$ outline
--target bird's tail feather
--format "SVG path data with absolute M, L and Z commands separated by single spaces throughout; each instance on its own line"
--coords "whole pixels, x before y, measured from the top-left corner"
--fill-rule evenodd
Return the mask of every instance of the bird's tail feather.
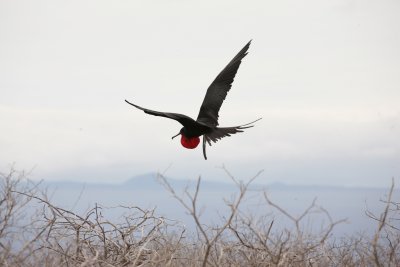
M 212 142 L 216 143 L 219 140 L 225 137 L 230 136 L 233 134 L 240 133 L 238 132 L 243 132 L 243 130 L 249 128 L 254 127 L 254 123 L 262 119 L 260 118 L 256 120 L 249 123 L 238 126 L 228 127 L 218 127 L 214 129 L 209 133 L 205 134 L 204 137 L 208 144 L 211 146 Z

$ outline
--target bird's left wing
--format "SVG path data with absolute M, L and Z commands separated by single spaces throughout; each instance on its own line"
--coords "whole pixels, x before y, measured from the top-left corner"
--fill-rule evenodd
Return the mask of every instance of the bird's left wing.
M 127 103 L 145 112 L 146 113 L 151 115 L 164 117 L 175 120 L 182 124 L 183 126 L 187 126 L 189 127 L 197 124 L 197 122 L 191 118 L 185 115 L 176 113 L 165 112 L 161 112 L 148 109 L 141 107 L 130 102 L 126 100 L 124 101 L 127 102 Z

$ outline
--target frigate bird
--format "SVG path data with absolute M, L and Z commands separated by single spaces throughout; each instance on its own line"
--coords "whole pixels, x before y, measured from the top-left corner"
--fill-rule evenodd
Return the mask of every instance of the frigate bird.
M 181 134 L 181 142 L 182 146 L 188 149 L 193 149 L 197 147 L 200 141 L 200 136 L 203 136 L 203 154 L 205 159 L 207 159 L 206 152 L 206 142 L 211 146 L 211 142 L 216 142 L 222 138 L 232 135 L 254 126 L 252 124 L 261 119 L 261 118 L 249 123 L 242 125 L 230 127 L 218 127 L 219 110 L 228 92 L 231 88 L 236 74 L 243 58 L 247 55 L 247 51 L 251 43 L 251 39 L 238 53 L 218 75 L 208 88 L 196 120 L 182 114 L 156 111 L 141 107 L 126 100 L 127 103 L 151 115 L 164 117 L 178 121 L 183 126 L 178 134 L 172 137 L 173 139 Z

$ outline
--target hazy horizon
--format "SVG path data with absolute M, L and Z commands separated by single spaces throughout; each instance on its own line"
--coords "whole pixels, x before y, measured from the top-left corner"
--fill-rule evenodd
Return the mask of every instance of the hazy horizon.
M 59 179 L 38 179 L 34 178 L 29 174 L 26 178 L 35 183 L 42 183 L 51 185 L 62 184 L 82 185 L 117 186 L 121 186 L 142 180 L 141 181 L 152 184 L 160 174 L 164 175 L 169 180 L 177 183 L 180 185 L 190 185 L 196 182 L 199 177 L 201 177 L 202 183 L 209 185 L 228 185 L 234 188 L 234 184 L 231 178 L 225 173 L 223 173 L 218 177 L 211 178 L 200 175 L 196 177 L 172 177 L 168 175 L 168 173 L 147 172 L 131 176 L 123 180 L 101 180 L 97 181 L 93 179 L 74 179 L 74 177 Z M 257 187 L 269 187 L 280 188 L 278 187 L 287 188 L 313 188 L 317 189 L 330 188 L 356 189 L 371 189 L 388 190 L 390 187 L 392 179 L 388 179 L 382 182 L 386 183 L 379 186 L 357 185 L 347 185 L 309 183 L 311 184 L 303 183 L 286 183 L 283 181 L 264 181 L 262 172 L 254 181 L 252 184 Z M 249 181 L 253 177 L 235 177 L 238 181 L 245 182 Z M 394 179 L 396 186 L 399 181 L 398 179 Z M 394 190 L 400 190 L 397 185 Z

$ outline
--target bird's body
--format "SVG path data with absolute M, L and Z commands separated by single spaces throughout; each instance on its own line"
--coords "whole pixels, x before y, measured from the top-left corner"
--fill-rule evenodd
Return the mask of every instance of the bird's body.
M 231 61 L 220 73 L 209 87 L 200 109 L 197 119 L 195 120 L 183 114 L 164 112 L 155 111 L 140 107 L 126 100 L 127 103 L 135 107 L 144 111 L 145 113 L 156 116 L 160 116 L 176 120 L 184 126 L 177 135 L 171 138 L 181 135 L 181 143 L 185 148 L 192 149 L 197 147 L 200 141 L 200 136 L 203 136 L 203 155 L 206 160 L 206 142 L 211 146 L 211 141 L 216 142 L 222 138 L 239 132 L 243 132 L 243 129 L 253 127 L 252 123 L 256 122 L 257 120 L 244 125 L 231 127 L 218 127 L 218 114 L 221 106 L 229 90 L 243 58 L 247 55 L 247 51 L 251 42 L 250 40 L 245 46 Z

